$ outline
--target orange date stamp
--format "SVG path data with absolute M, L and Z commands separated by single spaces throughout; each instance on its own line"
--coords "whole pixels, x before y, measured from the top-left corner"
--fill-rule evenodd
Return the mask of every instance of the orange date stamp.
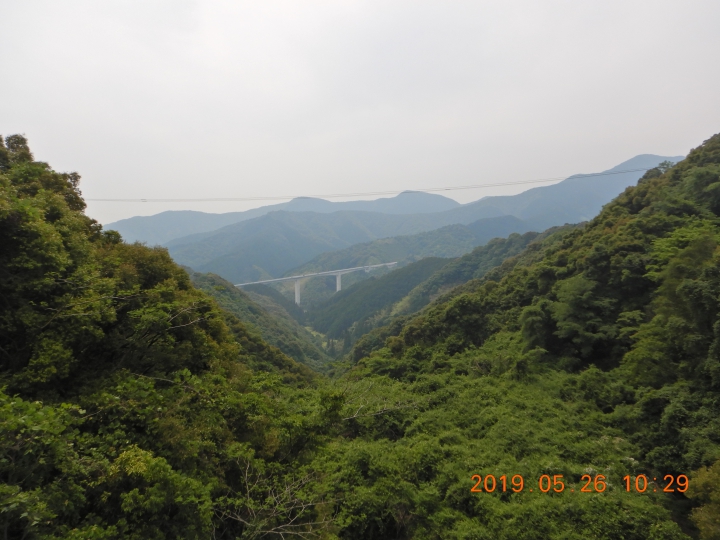
M 676 476 L 668 474 L 663 476 L 663 485 L 659 484 L 656 476 L 651 479 L 643 473 L 634 477 L 627 475 L 623 477 L 622 482 L 624 488 L 628 492 L 644 493 L 648 491 L 656 492 L 659 490 L 666 493 L 680 492 L 684 493 L 689 488 L 689 478 L 683 474 Z M 524 477 L 519 474 L 512 475 L 508 483 L 508 474 L 497 477 L 491 474 L 487 475 L 473 474 L 471 479 L 474 484 L 469 491 L 476 493 L 487 493 L 511 491 L 517 493 L 525 491 L 533 492 L 534 488 L 526 484 Z M 601 493 L 607 490 L 607 477 L 601 474 L 595 475 L 583 474 L 580 480 L 578 492 L 583 493 Z M 542 474 L 537 481 L 537 489 L 542 493 L 561 493 L 567 489 L 563 475 L 558 474 L 552 475 Z M 569 487 L 569 492 L 576 492 L 575 487 Z

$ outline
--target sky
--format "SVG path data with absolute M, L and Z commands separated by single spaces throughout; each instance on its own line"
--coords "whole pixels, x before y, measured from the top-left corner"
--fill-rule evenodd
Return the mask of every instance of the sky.
M 81 190 L 86 198 L 184 198 L 300 196 L 432 188 L 560 177 L 608 169 L 638 154 L 683 155 L 720 130 L 720 3 L 716 0 L 487 0 L 366 0 L 232 0 L 25 0 L 0 2 L 0 134 L 25 133 L 37 160 L 48 161 L 58 171 L 78 171 L 82 176 Z M 87 213 L 104 224 L 132 216 L 184 209 L 218 212 L 243 210 L 279 201 L 154 203 L 89 202 Z M 534 185 L 446 191 L 461 203 L 491 195 L 517 193 Z

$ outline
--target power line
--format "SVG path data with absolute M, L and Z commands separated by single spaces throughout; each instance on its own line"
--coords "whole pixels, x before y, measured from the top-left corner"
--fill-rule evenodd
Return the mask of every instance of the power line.
M 325 199 L 366 196 L 389 195 L 396 195 L 407 191 L 428 193 L 435 192 L 450 191 L 519 185 L 559 181 L 570 178 L 574 179 L 646 171 L 651 168 L 640 168 L 617 171 L 575 175 L 571 177 L 560 177 L 510 182 L 506 182 L 460 186 L 394 191 L 357 192 L 351 193 L 315 195 L 270 196 L 266 197 L 228 197 L 175 199 L 167 198 L 142 198 L 132 199 L 110 198 L 87 198 L 86 201 L 95 202 L 127 202 L 132 203 L 143 202 L 161 203 L 184 202 L 230 202 L 253 201 L 290 200 L 297 198 L 320 198 Z

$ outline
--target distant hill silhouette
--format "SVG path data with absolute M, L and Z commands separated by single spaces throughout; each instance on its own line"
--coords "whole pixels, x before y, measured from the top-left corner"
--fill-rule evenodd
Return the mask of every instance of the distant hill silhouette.
M 459 231 L 459 240 L 447 239 L 437 245 L 437 249 L 427 249 L 427 242 L 438 241 L 429 237 L 426 242 L 415 242 L 418 253 L 405 253 L 404 257 L 439 256 L 457 256 L 493 238 L 534 230 L 540 231 L 552 226 L 584 221 L 596 215 L 604 205 L 625 188 L 634 184 L 644 172 L 636 171 L 598 176 L 573 176 L 555 185 L 535 188 L 514 196 L 488 197 L 476 202 L 439 212 L 400 214 L 346 210 L 329 213 L 289 211 L 276 211 L 215 230 L 191 235 L 167 242 L 171 255 L 179 262 L 200 271 L 216 273 L 236 283 L 277 277 L 312 260 L 320 254 L 347 248 L 355 244 L 404 235 L 412 235 L 456 224 L 467 225 L 472 231 Z M 608 171 L 613 172 L 652 167 L 665 160 L 672 161 L 680 158 L 644 155 L 627 161 Z M 316 207 L 338 204 L 310 199 L 295 201 L 296 209 L 301 204 Z M 345 266 L 336 261 L 313 269 L 327 270 Z M 464 250 L 451 255 L 447 252 L 465 243 Z M 406 201 L 420 194 L 406 194 Z M 359 264 L 369 264 L 367 259 Z M 376 262 L 391 262 L 381 259 Z
M 595 177 L 572 176 L 558 184 L 530 189 L 518 195 L 486 197 L 472 203 L 461 205 L 452 199 L 436 194 L 407 191 L 393 197 L 359 201 L 335 202 L 317 198 L 303 197 L 286 202 L 244 211 L 217 214 L 194 211 L 167 211 L 151 216 L 138 216 L 107 224 L 105 228 L 119 231 L 127 242 L 140 241 L 152 245 L 161 244 L 193 234 L 215 231 L 228 225 L 259 217 L 275 211 L 331 213 L 341 211 L 357 211 L 386 213 L 399 215 L 442 212 L 450 210 L 457 212 L 458 220 L 442 223 L 468 223 L 484 217 L 495 217 L 503 215 L 513 215 L 522 219 L 534 219 L 543 228 L 557 223 L 560 216 L 566 214 L 566 205 L 571 205 L 577 209 L 566 216 L 565 222 L 586 220 L 597 214 L 602 206 L 628 186 L 634 185 L 643 172 L 635 172 Z M 683 156 L 666 157 L 643 153 L 604 172 L 611 172 L 653 167 L 665 160 L 678 162 Z
M 665 157 L 643 153 L 604 172 L 605 173 L 617 173 L 598 176 L 574 175 L 559 183 L 553 185 L 533 188 L 516 195 L 487 197 L 464 206 L 454 211 L 458 216 L 471 215 L 476 218 L 503 215 L 512 215 L 524 220 L 532 220 L 542 230 L 549 227 L 565 223 L 575 223 L 591 219 L 600 212 L 601 208 L 629 186 L 635 185 L 645 171 L 625 172 L 617 172 L 652 168 L 664 161 L 679 162 L 684 156 Z
M 408 191 L 393 197 L 359 201 L 337 202 L 307 197 L 296 198 L 288 202 L 265 206 L 245 211 L 217 214 L 194 211 L 167 211 L 151 216 L 137 216 L 108 224 L 105 228 L 119 231 L 127 242 L 141 241 L 151 245 L 164 244 L 171 240 L 193 234 L 216 230 L 231 224 L 259 217 L 274 211 L 282 210 L 296 212 L 307 212 L 328 213 L 347 210 L 400 214 L 439 212 L 462 206 L 457 202 L 441 195 Z
M 428 219 L 429 216 L 438 216 L 449 222 L 453 217 L 446 213 L 409 215 L 405 216 L 364 212 L 339 212 L 328 214 L 309 212 L 274 212 L 265 216 L 228 226 L 216 232 L 200 234 L 170 242 L 168 246 L 171 254 L 175 260 L 200 272 L 216 273 L 235 283 L 254 281 L 280 276 L 323 253 L 331 252 L 369 241 L 401 235 L 411 235 L 408 239 L 391 242 L 395 247 L 386 251 L 386 255 L 404 254 L 404 258 L 412 257 L 415 252 L 430 255 L 458 256 L 496 236 L 506 236 L 513 232 L 524 232 L 532 228 L 532 224 L 511 216 L 484 219 L 463 228 L 445 229 L 434 234 L 438 220 Z M 411 233 L 430 230 L 426 235 L 414 238 Z M 454 232 L 460 235 L 455 239 Z

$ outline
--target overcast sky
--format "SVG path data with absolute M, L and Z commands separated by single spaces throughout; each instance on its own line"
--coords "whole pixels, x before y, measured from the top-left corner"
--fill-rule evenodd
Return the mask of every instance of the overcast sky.
M 78 170 L 86 198 L 171 198 L 303 195 L 426 188 L 553 177 L 607 169 L 639 153 L 683 155 L 720 129 L 720 2 L 716 0 L 642 0 L 360 1 L 26 0 L 0 0 L 0 134 L 25 133 L 37 158 L 62 171 Z M 170 209 L 193 209 L 214 212 L 241 210 L 269 203 L 117 203 L 89 203 L 88 214 L 105 223 L 134 215 L 147 215 Z M 514 193 L 532 186 L 454 192 L 450 195 L 463 203 L 497 193 Z

